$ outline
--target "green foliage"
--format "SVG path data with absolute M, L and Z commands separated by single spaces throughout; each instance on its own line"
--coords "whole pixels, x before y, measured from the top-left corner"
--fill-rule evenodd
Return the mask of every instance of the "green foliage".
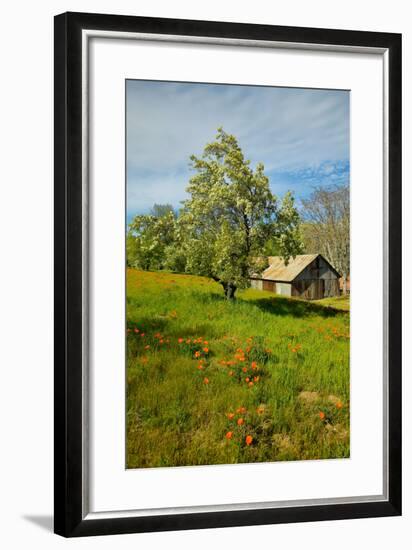
M 150 215 L 155 217 L 157 218 L 161 218 L 168 215 L 172 213 L 174 218 L 177 218 L 177 214 L 174 210 L 172 205 L 168 203 L 164 204 L 159 204 L 155 203 L 151 209 L 150 211 Z
M 126 242 L 128 265 L 141 268 L 147 270 L 163 269 L 166 265 L 167 261 L 167 252 L 174 244 L 175 222 L 175 215 L 173 210 L 165 212 L 159 217 L 152 215 L 142 215 L 136 216 L 130 224 Z
M 170 204 L 153 206 L 150 215 L 136 217 L 130 225 L 127 241 L 128 265 L 146 270 L 166 269 L 178 272 L 185 272 L 209 277 L 222 284 L 227 298 L 233 298 L 237 288 L 246 288 L 250 283 L 250 277 L 262 272 L 267 265 L 266 254 L 269 247 L 287 260 L 302 251 L 299 230 L 300 219 L 291 193 L 287 193 L 281 202 L 272 194 L 263 164 L 259 163 L 253 170 L 250 161 L 246 160 L 236 138 L 219 128 L 215 141 L 207 144 L 201 157 L 191 156 L 191 164 L 195 173 L 190 180 L 187 191 L 190 196 L 177 216 Z
M 259 163 L 254 170 L 245 158 L 235 136 L 228 134 L 219 127 L 215 142 L 207 144 L 201 157 L 191 156 L 192 166 L 196 173 L 190 180 L 187 190 L 191 198 L 185 201 L 180 214 L 179 223 L 184 229 L 185 237 L 183 243 L 187 259 L 186 272 L 210 277 L 219 282 L 227 289 L 246 288 L 252 275 L 259 273 L 267 266 L 262 259 L 262 253 L 269 238 L 276 244 L 281 255 L 287 260 L 301 251 L 301 245 L 299 235 L 299 215 L 294 205 L 293 196 L 288 192 L 280 203 L 270 190 L 269 181 L 264 172 L 264 165 Z

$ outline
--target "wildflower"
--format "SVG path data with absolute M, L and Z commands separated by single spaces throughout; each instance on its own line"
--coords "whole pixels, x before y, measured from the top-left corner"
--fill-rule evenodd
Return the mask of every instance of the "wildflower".
M 204 365 L 200 364 L 196 367 L 200 370 L 203 370 L 203 366 Z
M 198 358 L 201 356 L 201 353 L 198 351 L 195 352 L 195 357 Z
M 245 439 L 246 445 L 249 446 L 250 446 L 253 441 L 253 437 L 251 435 L 247 435 Z
M 141 333 L 140 336 L 143 337 L 145 336 L 145 333 Z
M 209 351 L 210 350 L 206 347 L 202 349 L 204 350 L 203 351 L 207 354 Z
M 235 415 L 233 414 L 235 413 L 227 413 L 227 417 L 229 420 L 233 419 Z
M 242 370 L 245 374 L 247 372 L 247 368 L 245 367 L 243 367 Z
M 256 376 L 253 378 L 254 382 L 258 382 L 260 377 L 258 376 Z
M 249 382 L 250 380 L 249 376 L 248 378 L 247 376 L 245 379 L 246 382 Z
M 248 387 L 252 387 L 254 384 L 251 380 L 248 385 L 250 386 Z
M 342 402 L 340 401 L 339 400 L 336 404 L 336 407 L 339 409 L 341 409 L 343 406 Z
M 237 421 L 237 425 L 241 426 L 242 425 L 244 424 L 244 420 L 243 418 L 239 418 Z
M 145 350 L 150 349 L 150 345 L 146 345 L 144 349 L 147 349 Z
M 189 340 L 188 338 L 186 341 L 187 344 L 190 344 L 191 342 L 190 338 Z
M 208 345 L 208 341 L 204 340 L 206 341 L 203 342 L 206 347 Z M 201 341 L 201 338 L 198 339 Z
M 260 415 L 264 413 L 264 408 L 262 407 L 258 407 L 256 411 L 256 412 Z
M 320 411 L 319 414 L 319 418 L 322 420 L 326 419 L 325 418 L 325 413 L 322 411 Z
M 225 437 L 227 438 L 225 439 L 231 439 L 233 435 L 233 433 L 234 432 L 230 431 L 228 432 L 227 432 Z
M 134 331 L 136 334 L 140 332 L 139 329 L 135 328 L 134 327 Z
M 209 384 L 209 380 L 206 376 L 203 381 L 205 385 Z
M 245 407 L 242 407 L 238 408 L 236 412 L 239 413 L 244 413 L 246 412 L 246 408 Z
M 254 360 L 251 364 L 252 369 L 255 370 L 257 369 L 257 364 Z
M 179 345 L 180 344 L 183 342 L 183 338 L 179 338 L 178 341 Z
M 161 338 L 159 341 L 160 344 L 163 344 L 164 342 L 163 338 L 162 340 Z

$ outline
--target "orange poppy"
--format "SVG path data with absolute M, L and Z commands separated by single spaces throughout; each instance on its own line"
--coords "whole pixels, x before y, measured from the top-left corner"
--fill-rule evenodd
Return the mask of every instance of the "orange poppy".
M 225 439 L 231 439 L 233 435 L 233 433 L 234 432 L 230 431 L 228 432 L 227 432 L 225 437 L 227 438 Z
M 227 418 L 231 420 L 232 419 L 234 418 L 234 413 L 227 413 Z
M 250 381 L 250 378 L 248 377 L 246 377 L 245 381 L 248 382 Z
M 326 419 L 325 418 L 325 413 L 321 411 L 319 413 L 319 418 L 322 420 Z
M 206 353 L 210 352 L 208 351 L 210 350 L 206 347 L 202 349 L 204 350 L 203 351 Z
M 245 374 L 247 372 L 247 368 L 245 367 L 243 367 L 242 370 Z
M 179 338 L 178 341 L 178 343 L 182 343 L 183 342 L 183 338 Z
M 196 351 L 194 355 L 195 355 L 196 358 L 199 358 L 201 355 L 202 354 L 198 351 Z
M 248 387 L 252 387 L 254 384 L 251 380 L 248 385 L 250 386 Z
M 206 384 L 209 384 L 209 380 L 206 376 L 203 381 L 205 385 Z
M 336 407 L 339 409 L 341 409 L 343 406 L 342 402 L 340 401 L 339 400 L 336 404 Z
M 243 418 L 239 418 L 237 421 L 237 423 L 239 426 L 244 424 L 244 422 Z
M 251 435 L 247 435 L 245 439 L 246 445 L 249 446 L 250 446 L 253 441 L 253 437 Z

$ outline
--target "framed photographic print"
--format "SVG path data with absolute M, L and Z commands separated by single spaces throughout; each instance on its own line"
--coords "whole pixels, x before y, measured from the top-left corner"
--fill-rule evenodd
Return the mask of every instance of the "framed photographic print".
M 401 37 L 397 34 L 73 13 L 55 17 L 55 533 L 76 536 L 400 515 L 401 511 Z

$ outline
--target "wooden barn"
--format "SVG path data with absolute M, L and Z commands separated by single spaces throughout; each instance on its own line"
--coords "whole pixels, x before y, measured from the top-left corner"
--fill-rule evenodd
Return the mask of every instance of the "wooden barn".
M 294 258 L 290 258 L 289 263 L 286 265 L 282 257 L 276 256 L 268 257 L 269 267 L 258 277 L 251 278 L 251 284 L 252 288 L 269 291 L 285 296 L 293 296 L 311 300 L 321 299 L 327 297 L 340 296 L 340 287 L 339 280 L 341 276 L 327 260 L 320 254 L 310 254 L 306 255 L 299 255 Z

